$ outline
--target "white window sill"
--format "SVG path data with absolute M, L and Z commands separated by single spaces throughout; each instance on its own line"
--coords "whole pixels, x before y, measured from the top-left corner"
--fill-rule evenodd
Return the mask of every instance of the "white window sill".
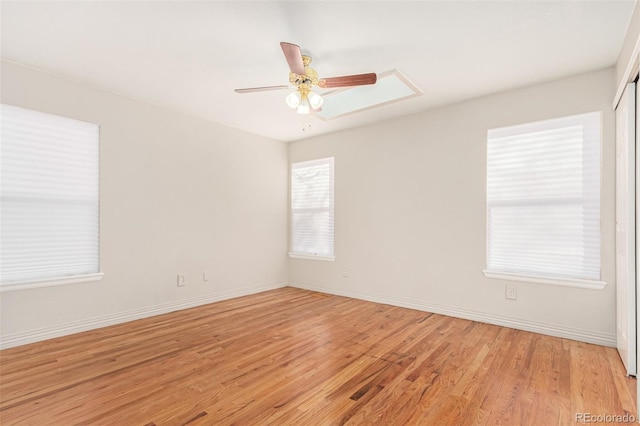
M 94 274 L 79 275 L 77 276 L 60 278 L 56 279 L 48 279 L 24 281 L 0 284 L 0 292 L 4 292 L 38 288 L 62 285 L 95 281 L 102 280 L 104 273 L 96 273 Z
M 312 260 L 333 261 L 335 261 L 335 256 L 314 255 L 306 254 L 301 254 L 289 252 L 288 254 L 290 258 L 294 258 Z
M 483 270 L 484 275 L 489 278 L 517 281 L 530 282 L 542 284 L 555 285 L 589 289 L 600 290 L 604 289 L 607 283 L 603 281 L 598 281 L 575 279 L 539 276 L 502 272 L 498 272 Z

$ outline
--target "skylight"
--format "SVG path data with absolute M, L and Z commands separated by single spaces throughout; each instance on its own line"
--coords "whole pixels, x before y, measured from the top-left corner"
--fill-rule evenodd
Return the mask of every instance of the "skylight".
M 360 86 L 346 89 L 342 89 L 323 94 L 324 101 L 321 111 L 312 113 L 313 115 L 323 120 L 328 120 L 340 117 L 355 112 L 376 107 L 414 97 L 422 95 L 422 91 L 413 84 L 401 73 L 397 70 L 392 70 L 379 75 L 376 85 Z

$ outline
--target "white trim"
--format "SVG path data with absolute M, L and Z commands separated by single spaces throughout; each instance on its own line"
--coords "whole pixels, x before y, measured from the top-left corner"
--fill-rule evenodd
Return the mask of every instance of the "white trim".
M 621 80 L 617 89 L 612 106 L 614 110 L 617 108 L 618 103 L 619 103 L 627 84 L 631 82 L 640 69 L 640 34 L 639 34 L 629 60 L 626 67 Z M 639 3 L 636 7 L 640 7 Z
M 302 161 L 298 162 L 294 162 L 290 164 L 291 170 L 294 170 L 298 168 L 303 168 L 315 166 L 320 165 L 331 164 L 333 168 L 333 164 L 335 160 L 335 156 L 326 157 L 315 159 Z
M 302 254 L 290 252 L 288 254 L 290 258 L 294 258 L 312 260 L 333 261 L 335 261 L 335 256 L 314 255 L 310 254 Z
M 284 287 L 285 283 L 274 283 L 248 287 L 244 287 L 226 292 L 190 298 L 118 313 L 91 318 L 84 320 L 60 324 L 48 327 L 0 336 L 0 350 L 67 335 L 154 316 L 216 302 Z
M 4 292 L 21 290 L 38 288 L 63 285 L 97 281 L 101 280 L 105 273 L 96 273 L 94 274 L 90 274 L 52 279 L 47 279 L 13 282 L 0 284 L 0 292 Z
M 367 292 L 329 288 L 296 283 L 289 286 L 303 289 L 359 299 L 377 303 L 381 303 L 449 316 L 532 332 L 546 335 L 574 340 L 611 347 L 616 347 L 616 338 L 615 334 L 606 333 L 530 321 L 517 318 L 491 314 L 463 308 L 429 303 L 396 297 L 391 297 Z
M 553 285 L 564 286 L 588 289 L 601 290 L 606 287 L 607 283 L 603 281 L 598 281 L 566 278 L 550 277 L 512 273 L 483 270 L 485 277 L 490 278 L 515 281 L 519 281 Z

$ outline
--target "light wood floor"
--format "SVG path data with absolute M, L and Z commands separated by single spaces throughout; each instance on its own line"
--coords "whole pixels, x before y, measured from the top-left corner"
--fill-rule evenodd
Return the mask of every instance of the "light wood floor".
M 11 349 L 0 352 L 0 423 L 4 426 L 17 424 L 34 425 L 321 425 L 340 424 L 457 425 L 468 424 L 539 425 L 575 424 L 575 413 L 620 415 L 635 414 L 635 380 L 626 378 L 615 349 L 411 310 L 290 288 L 285 288 Z

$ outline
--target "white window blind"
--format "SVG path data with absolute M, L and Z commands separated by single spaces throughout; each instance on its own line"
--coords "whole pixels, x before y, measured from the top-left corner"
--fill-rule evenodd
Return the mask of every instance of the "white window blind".
M 334 158 L 329 158 L 292 164 L 291 173 L 291 255 L 317 256 L 331 258 L 334 254 Z
M 19 283 L 59 279 L 99 273 L 99 125 L 6 105 L 1 105 L 0 138 L 0 197 L 0 286 L 5 289 Z
M 576 280 L 600 280 L 600 169 L 601 113 L 590 113 L 488 131 L 487 178 L 487 271 Z

